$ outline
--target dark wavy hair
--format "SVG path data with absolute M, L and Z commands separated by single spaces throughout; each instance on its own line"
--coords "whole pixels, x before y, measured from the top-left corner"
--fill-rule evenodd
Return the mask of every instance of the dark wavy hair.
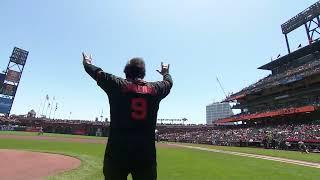
M 133 59 L 129 60 L 124 69 L 124 73 L 125 73 L 127 79 L 135 79 L 139 78 L 143 79 L 145 76 L 145 71 L 146 73 L 145 67 L 145 63 L 143 59 L 141 58 L 131 58 Z

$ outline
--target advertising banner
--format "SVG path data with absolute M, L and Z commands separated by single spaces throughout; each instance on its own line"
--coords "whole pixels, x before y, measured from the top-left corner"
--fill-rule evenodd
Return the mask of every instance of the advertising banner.
M 3 83 L 5 79 L 6 75 L 2 73 L 0 73 L 0 83 Z
M 74 130 L 72 134 L 79 135 L 86 135 L 86 131 L 83 129 L 77 129 L 75 130 Z
M 284 78 L 286 79 L 280 80 L 280 84 L 284 85 L 287 84 L 292 83 L 296 81 L 302 80 L 303 78 L 303 76 L 301 75 L 295 75 L 295 76 Z
M 28 51 L 26 51 L 22 49 L 15 47 L 10 58 L 10 61 L 13 62 L 18 63 L 16 64 L 24 65 L 26 61 L 28 55 Z
M 13 102 L 12 99 L 6 98 L 1 97 L 0 100 L 0 113 L 5 113 L 3 114 L 8 113 L 9 113 L 10 108 Z
M 9 84 L 3 83 L 5 84 L 1 84 L 0 89 L 0 93 L 5 95 L 14 96 L 15 93 L 17 89 L 17 86 L 16 86 Z
M 16 72 L 18 71 L 8 70 L 6 77 L 6 80 L 12 82 L 16 83 L 19 82 L 21 74 L 22 73 Z
M 25 131 L 28 132 L 40 132 L 38 131 L 40 130 L 35 127 L 27 127 Z

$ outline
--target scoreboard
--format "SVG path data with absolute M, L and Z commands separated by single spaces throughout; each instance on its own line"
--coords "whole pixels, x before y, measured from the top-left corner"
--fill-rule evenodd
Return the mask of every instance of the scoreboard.
M 8 65 L 6 70 L 5 73 L 0 73 L 0 113 L 4 114 L 9 115 L 10 113 L 17 89 L 18 88 L 21 77 L 29 52 L 25 50 L 15 47 L 14 48 L 10 57 Z
M 0 90 L 0 94 L 11 96 L 15 96 L 14 95 L 17 89 L 17 86 L 16 86 L 9 84 L 3 83 L 2 85 L 1 83 Z

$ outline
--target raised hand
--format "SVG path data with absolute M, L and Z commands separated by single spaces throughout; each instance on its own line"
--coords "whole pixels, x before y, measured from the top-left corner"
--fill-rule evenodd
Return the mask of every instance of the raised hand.
M 162 75 L 168 74 L 169 72 L 169 70 L 170 64 L 165 65 L 162 61 L 161 64 L 161 71 L 159 70 L 156 71 Z
M 90 54 L 89 56 L 83 52 L 82 51 L 83 60 L 83 64 L 92 64 L 92 55 Z

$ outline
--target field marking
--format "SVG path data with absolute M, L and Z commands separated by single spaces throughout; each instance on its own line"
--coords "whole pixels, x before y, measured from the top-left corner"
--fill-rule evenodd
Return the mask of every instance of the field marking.
M 299 165 L 308 167 L 319 168 L 320 170 L 320 163 L 316 163 L 298 160 L 295 160 L 283 158 L 268 156 L 264 155 L 260 155 L 245 153 L 230 151 L 220 150 L 208 148 L 200 147 L 185 145 L 171 143 L 167 143 L 168 145 L 186 148 L 212 152 L 228 154 L 254 158 L 268 160 L 286 163 L 291 164 Z

